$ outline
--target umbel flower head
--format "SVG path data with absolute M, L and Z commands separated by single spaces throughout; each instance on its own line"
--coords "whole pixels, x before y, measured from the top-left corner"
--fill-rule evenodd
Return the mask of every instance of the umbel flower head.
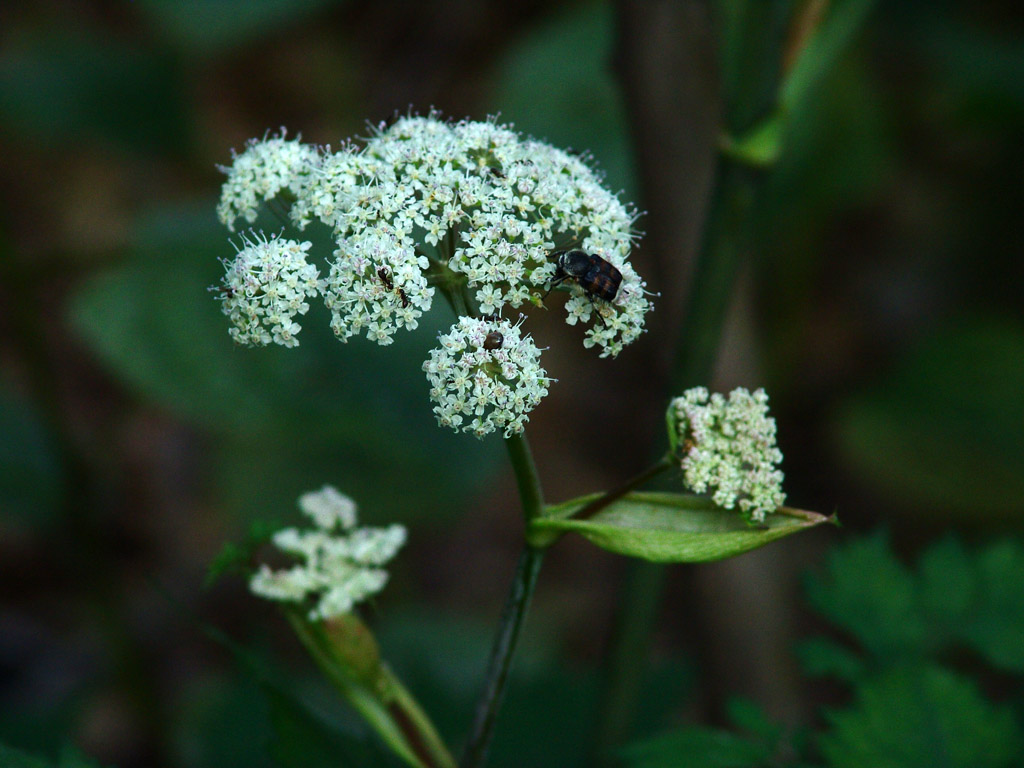
M 320 491 L 305 493 L 299 500 L 299 508 L 312 519 L 315 529 L 303 531 L 293 528 L 282 529 L 273 536 L 273 543 L 282 551 L 301 560 L 288 569 L 274 571 L 264 564 L 250 579 L 250 589 L 255 594 L 278 601 L 313 604 L 308 614 L 311 620 L 326 619 L 350 612 L 355 605 L 380 591 L 388 581 L 388 574 L 381 566 L 390 561 L 406 540 L 406 529 L 399 524 L 384 528 L 356 527 L 356 504 L 349 498 L 327 484 Z
M 523 136 L 494 120 L 447 122 L 434 115 L 402 117 L 389 126 L 379 125 L 365 141 L 344 143 L 337 151 L 286 140 L 284 134 L 251 142 L 230 166 L 217 214 L 230 229 L 240 217 L 252 223 L 259 203 L 277 197 L 288 203 L 291 222 L 301 230 L 315 222 L 329 227 L 335 246 L 316 288 L 331 314 L 331 326 L 340 341 L 360 334 L 382 345 L 390 344 L 399 329 L 414 330 L 439 290 L 463 316 L 500 316 L 506 307 L 543 306 L 553 286 L 570 295 L 564 303 L 567 324 L 583 326 L 584 346 L 598 348 L 602 357 L 614 357 L 643 332 L 646 312 L 651 308 L 645 284 L 629 263 L 636 213 L 605 187 L 583 157 Z M 474 405 L 469 431 L 479 435 L 498 429 L 521 430 L 522 416 L 540 400 L 523 396 L 514 409 L 493 401 L 488 407 L 504 416 L 483 417 Z M 596 292 L 586 270 L 568 275 L 559 268 L 558 254 L 579 249 L 602 274 L 602 290 Z M 458 411 L 462 419 L 438 417 L 455 429 L 466 429 L 468 412 Z M 235 335 L 239 343 L 258 343 L 252 333 Z
M 318 152 L 315 147 L 303 144 L 298 140 L 285 140 L 285 130 L 281 129 L 280 135 L 259 140 L 251 138 L 242 154 L 233 153 L 232 166 L 219 168 L 229 176 L 222 189 L 221 200 L 217 210 L 218 217 L 233 232 L 236 218 L 242 217 L 250 224 L 256 221 L 260 203 L 274 198 L 283 190 L 288 190 L 294 197 L 298 195 L 318 160 Z
M 439 347 L 433 350 L 423 367 L 431 386 L 430 397 L 436 404 L 433 410 L 440 425 L 482 436 L 502 429 L 506 437 L 523 430 L 528 414 L 547 393 L 548 378 L 539 364 L 540 353 L 530 336 L 520 336 L 519 326 L 502 319 L 484 319 L 461 317 L 448 334 L 441 335 Z
M 225 272 L 219 291 L 223 311 L 231 321 L 230 335 L 237 343 L 260 346 L 274 342 L 290 348 L 298 345 L 297 333 L 302 329 L 294 320 L 295 314 L 305 314 L 310 308 L 306 300 L 317 295 L 317 268 L 306 262 L 306 253 L 311 246 L 309 242 L 300 243 L 275 236 L 268 238 L 254 233 L 242 236 L 242 244 L 233 260 L 224 262 Z
M 732 390 L 727 399 L 719 393 L 709 394 L 705 387 L 697 387 L 688 390 L 669 405 L 669 419 L 673 424 L 686 486 L 700 494 L 713 488 L 712 501 L 721 507 L 731 509 L 737 506 L 753 522 L 763 522 L 766 515 L 784 504 L 785 496 L 782 490 L 783 473 L 777 467 L 783 455 L 776 445 L 776 421 L 768 415 L 768 397 L 762 388 L 751 393 L 743 388 Z

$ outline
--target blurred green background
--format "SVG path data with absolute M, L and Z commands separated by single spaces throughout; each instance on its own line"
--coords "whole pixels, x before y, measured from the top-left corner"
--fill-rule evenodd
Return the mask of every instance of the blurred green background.
M 694 170 L 715 151 L 697 135 L 686 158 L 661 150 L 626 72 L 635 48 L 622 43 L 631 18 L 662 4 L 465 0 L 411 3 L 314 0 L 77 2 L 7 2 L 0 12 L 0 728 L 0 742 L 51 753 L 66 743 L 118 766 L 270 766 L 264 743 L 248 733 L 270 717 L 250 674 L 202 629 L 214 625 L 261 654 L 327 718 L 349 717 L 323 688 L 277 614 L 230 578 L 204 589 L 205 569 L 226 541 L 243 539 L 252 521 L 293 522 L 297 495 L 328 482 L 357 498 L 367 522 L 402 521 L 412 539 L 372 617 L 389 656 L 455 744 L 464 732 L 521 534 L 502 442 L 447 434 L 433 423 L 420 362 L 451 318 L 440 304 L 417 332 L 386 348 L 333 340 L 323 311 L 308 314 L 298 350 L 234 348 L 209 287 L 233 251 L 214 214 L 223 165 L 248 138 L 285 126 L 308 141 L 335 144 L 398 112 L 436 108 L 455 118 L 495 115 L 559 146 L 590 150 L 612 186 L 650 212 L 638 225 L 653 234 L 635 260 L 659 298 L 649 334 L 615 361 L 599 360 L 553 312 L 534 327 L 556 386 L 531 420 L 530 434 L 550 501 L 613 485 L 646 465 L 668 397 L 666 369 L 677 337 L 709 186 Z M 650 660 L 652 677 L 638 735 L 686 718 L 715 720 L 726 697 L 745 694 L 787 722 L 809 719 L 824 692 L 802 689 L 783 660 L 753 675 L 705 650 L 721 626 L 735 625 L 779 653 L 807 621 L 793 579 L 838 539 L 885 525 L 899 550 L 910 553 L 950 530 L 968 540 L 1020 533 L 1024 498 L 1024 22 L 1017 2 L 875 2 L 865 23 L 794 112 L 784 152 L 765 180 L 753 213 L 753 243 L 729 309 L 713 387 L 766 386 L 778 421 L 790 505 L 840 514 L 845 525 L 724 565 L 673 569 Z M 610 555 L 566 540 L 549 557 L 497 737 L 494 765 L 578 765 L 605 656 L 624 563 Z M 669 137 L 689 131 L 694 102 L 672 97 L 677 71 L 647 71 Z M 664 248 L 672 204 L 699 218 L 689 247 Z M 740 2 L 690 2 L 718 40 Z M 672 200 L 650 182 L 651 157 L 680 181 Z M 713 96 L 720 80 L 710 66 L 688 73 Z M 810 3 L 776 3 L 788 24 Z

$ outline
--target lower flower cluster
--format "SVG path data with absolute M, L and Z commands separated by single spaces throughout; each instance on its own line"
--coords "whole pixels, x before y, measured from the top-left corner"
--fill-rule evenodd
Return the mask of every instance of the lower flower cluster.
M 406 539 L 406 529 L 399 524 L 384 528 L 356 527 L 356 504 L 329 485 L 319 491 L 305 494 L 299 500 L 299 507 L 315 524 L 314 530 L 283 529 L 274 535 L 273 542 L 279 550 L 301 561 L 289 568 L 275 571 L 263 564 L 249 581 L 252 593 L 277 601 L 312 604 L 309 614 L 311 620 L 326 619 L 350 612 L 356 604 L 379 592 L 388 581 L 388 573 L 381 567 L 392 559 Z
M 440 425 L 482 436 L 500 430 L 507 437 L 522 431 L 529 413 L 547 393 L 550 380 L 539 364 L 540 351 L 529 336 L 521 336 L 519 326 L 503 319 L 472 318 L 463 316 L 447 334 L 441 335 L 439 347 L 433 350 L 423 367 L 431 387 L 430 396 L 437 404 L 433 409 Z

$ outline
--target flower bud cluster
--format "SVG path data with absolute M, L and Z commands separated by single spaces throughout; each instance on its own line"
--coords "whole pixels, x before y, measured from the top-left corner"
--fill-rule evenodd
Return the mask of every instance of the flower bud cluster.
M 287 347 L 298 346 L 297 334 L 302 327 L 293 320 L 296 314 L 304 315 L 310 309 L 306 299 L 316 296 L 318 291 L 318 270 L 306 262 L 306 253 L 311 246 L 309 242 L 300 243 L 274 236 L 269 239 L 255 233 L 250 236 L 242 234 L 242 244 L 233 260 L 224 262 L 225 272 L 220 288 L 212 289 L 219 292 L 223 313 L 229 317 L 232 326 L 228 332 L 238 344 L 265 346 L 272 341 Z
M 441 335 L 439 347 L 433 350 L 423 367 L 431 387 L 430 396 L 437 404 L 433 410 L 440 425 L 471 433 L 479 437 L 501 429 L 506 437 L 523 431 L 529 413 L 547 393 L 549 378 L 539 364 L 540 352 L 530 337 L 520 335 L 519 326 L 501 318 L 497 320 L 462 317 L 448 334 Z
M 783 456 L 776 444 L 776 421 L 768 415 L 768 397 L 762 388 L 751 393 L 743 388 L 736 389 L 726 398 L 718 392 L 710 395 L 705 387 L 695 387 L 671 402 L 669 416 L 674 421 L 685 485 L 697 493 L 704 493 L 713 488 L 712 501 L 721 507 L 731 509 L 737 506 L 752 522 L 764 522 L 765 516 L 784 504 L 785 496 L 782 490 L 783 474 L 777 467 Z
M 277 548 L 301 561 L 290 568 L 276 571 L 263 564 L 251 578 L 250 589 L 255 594 L 278 601 L 314 604 L 309 613 L 310 620 L 327 619 L 351 611 L 355 605 L 380 591 L 388 581 L 388 574 L 381 566 L 390 561 L 406 540 L 406 529 L 399 524 L 384 528 L 356 527 L 356 504 L 331 486 L 325 486 L 321 491 L 304 494 L 299 501 L 300 509 L 311 518 L 315 526 L 313 530 L 284 529 L 274 534 L 273 541 Z

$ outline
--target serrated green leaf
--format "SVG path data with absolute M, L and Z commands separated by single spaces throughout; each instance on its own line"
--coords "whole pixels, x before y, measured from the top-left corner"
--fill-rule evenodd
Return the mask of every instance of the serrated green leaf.
M 1013 541 L 1003 541 L 992 545 L 979 554 L 977 561 L 978 607 L 970 621 L 961 621 L 958 626 L 962 636 L 994 665 L 1019 673 L 1024 671 L 1024 560 L 1024 547 Z
M 1009 709 L 992 705 L 981 696 L 972 682 L 947 670 L 935 667 L 899 667 L 858 688 L 854 705 L 848 710 L 827 714 L 832 728 L 819 738 L 819 745 L 831 768 L 923 768 L 927 766 L 943 766 L 947 768 L 1000 768 L 1020 764 L 1022 741 L 1020 732 Z
M 807 596 L 817 611 L 848 631 L 868 650 L 878 657 L 887 657 L 909 652 L 920 653 L 933 639 L 918 608 L 915 578 L 891 553 L 887 536 L 880 533 L 850 543 L 830 554 L 824 575 L 807 581 Z
M 530 521 L 529 534 L 531 541 L 543 546 L 550 545 L 559 534 L 575 531 L 603 549 L 620 554 L 662 563 L 705 562 L 732 557 L 757 548 L 780 538 L 833 520 L 813 512 L 784 508 L 769 516 L 763 526 L 749 526 L 739 513 L 717 507 L 707 498 L 683 494 L 663 493 L 632 493 L 616 501 L 587 520 L 565 519 L 598 496 L 582 497 L 546 510 L 545 515 Z
M 794 763 L 780 759 L 780 754 L 784 753 L 795 756 L 793 745 L 782 745 L 783 728 L 767 718 L 762 710 L 752 703 L 741 699 L 734 699 L 728 703 L 728 716 L 740 733 L 702 727 L 688 727 L 632 745 L 621 752 L 624 762 L 631 768 L 758 768 L 762 766 L 776 768 Z
M 906 658 L 936 655 L 952 649 L 970 647 L 998 668 L 1021 673 L 1024 669 L 1024 547 L 1013 541 L 1002 541 L 974 554 L 950 537 L 931 546 L 921 556 L 915 570 L 906 569 L 891 554 L 885 534 L 878 534 L 851 543 L 831 553 L 825 575 L 808 583 L 808 596 L 818 611 L 852 634 L 870 656 L 866 664 L 887 666 Z M 834 674 L 847 680 L 858 673 L 848 659 L 827 658 L 827 654 L 806 659 L 821 674 Z
M 847 648 L 826 638 L 812 638 L 800 643 L 796 650 L 804 672 L 811 676 L 830 676 L 849 682 L 857 680 L 864 674 L 865 664 L 859 656 Z

